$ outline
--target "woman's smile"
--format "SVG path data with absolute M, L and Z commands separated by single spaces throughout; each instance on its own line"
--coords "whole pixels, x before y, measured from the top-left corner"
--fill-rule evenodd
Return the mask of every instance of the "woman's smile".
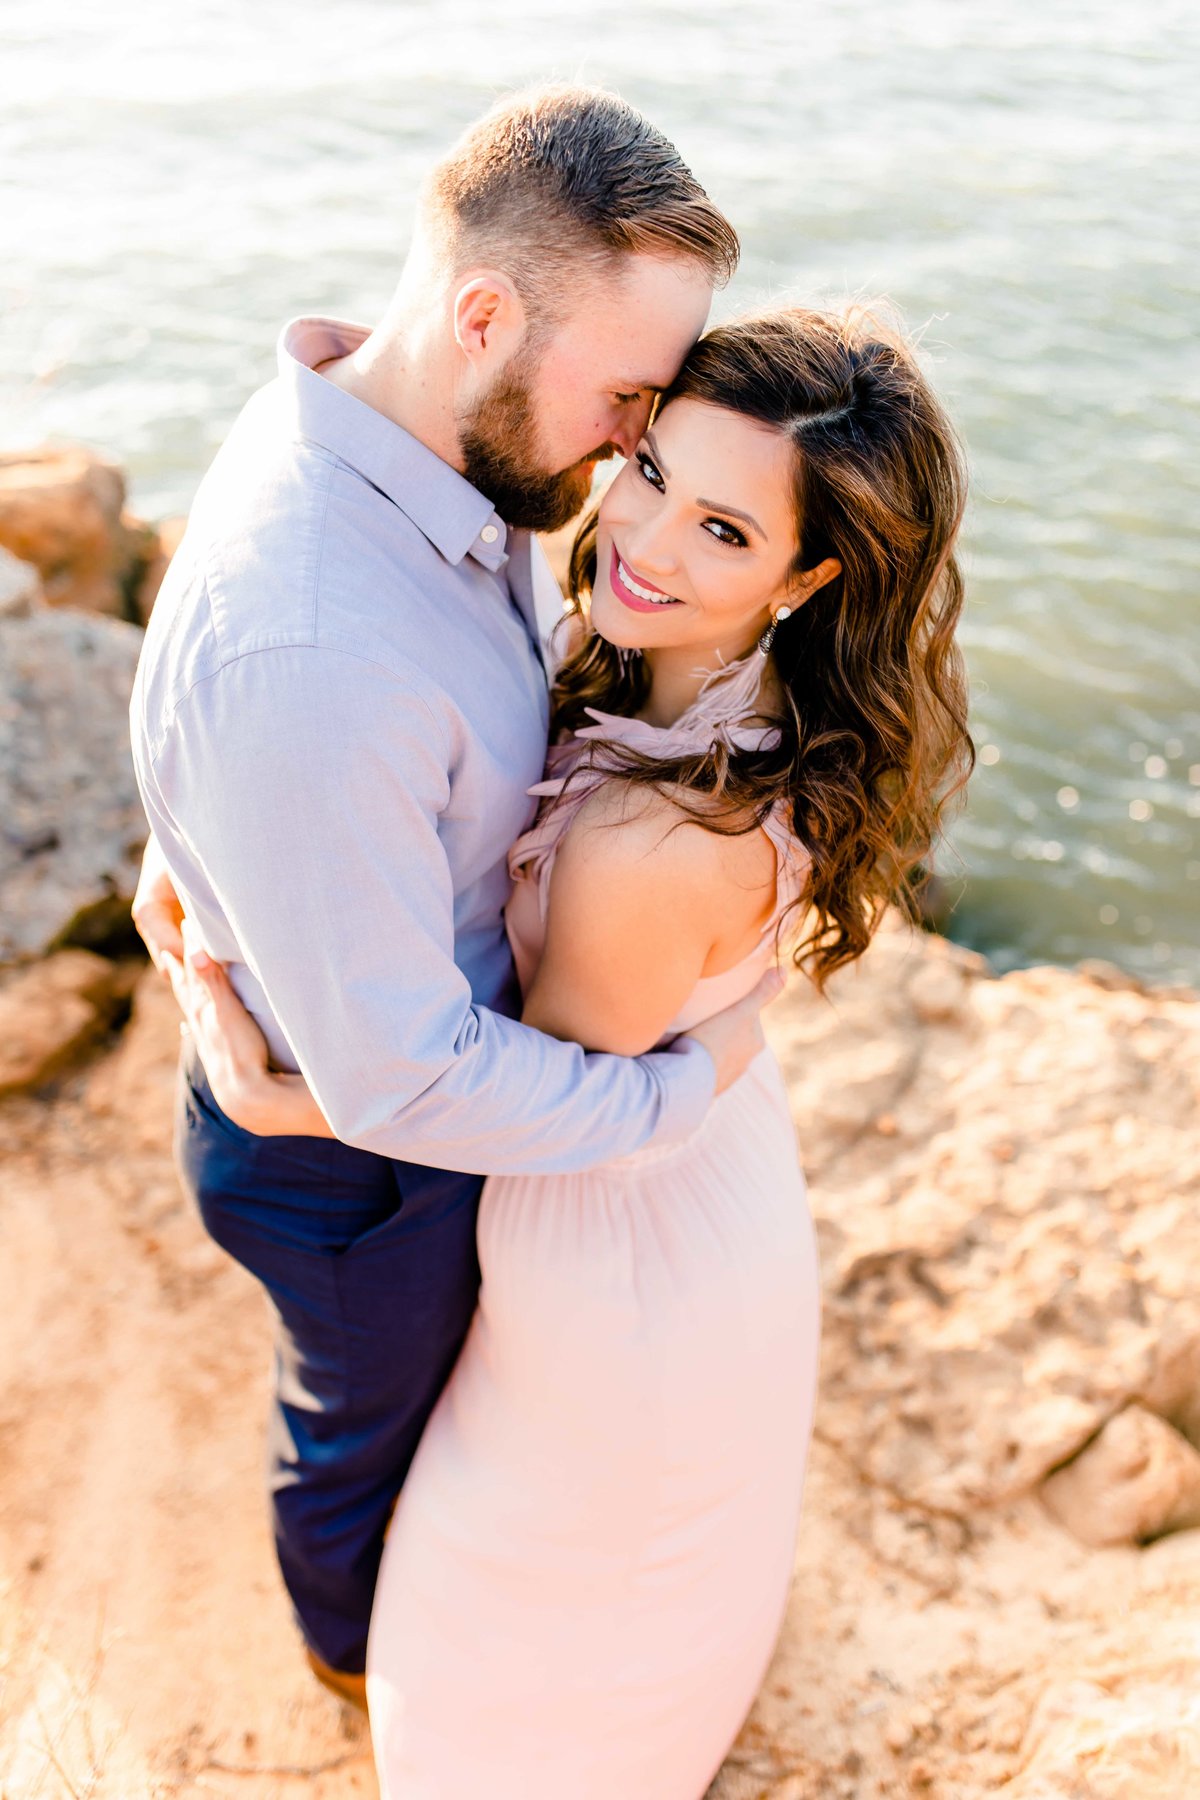
M 664 607 L 682 604 L 679 600 L 657 587 L 636 576 L 626 563 L 622 561 L 614 543 L 611 554 L 610 585 L 615 596 L 632 610 L 645 613 L 659 610 Z

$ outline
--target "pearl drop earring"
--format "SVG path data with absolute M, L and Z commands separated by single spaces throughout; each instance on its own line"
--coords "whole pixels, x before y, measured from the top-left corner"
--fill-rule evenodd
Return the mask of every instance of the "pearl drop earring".
M 763 633 L 758 642 L 758 648 L 761 654 L 765 657 L 769 654 L 776 632 L 779 623 L 791 617 L 793 609 L 788 606 L 784 605 L 773 615 L 770 623 Z

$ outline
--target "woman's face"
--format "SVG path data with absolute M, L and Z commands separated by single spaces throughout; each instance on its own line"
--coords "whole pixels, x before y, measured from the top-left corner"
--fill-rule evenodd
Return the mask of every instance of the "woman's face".
M 788 574 L 797 549 L 793 494 L 793 450 L 783 435 L 734 413 L 681 397 L 664 408 L 606 492 L 599 510 L 596 577 L 591 600 L 592 625 L 608 642 L 625 647 L 720 651 L 727 661 L 748 653 L 781 604 L 797 605 L 801 596 L 788 591 Z

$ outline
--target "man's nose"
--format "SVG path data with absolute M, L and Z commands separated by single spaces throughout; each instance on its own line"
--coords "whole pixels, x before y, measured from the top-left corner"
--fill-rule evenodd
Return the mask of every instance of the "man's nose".
M 632 455 L 648 424 L 653 404 L 653 397 L 630 404 L 623 409 L 619 420 L 611 435 L 612 441 L 627 460 Z

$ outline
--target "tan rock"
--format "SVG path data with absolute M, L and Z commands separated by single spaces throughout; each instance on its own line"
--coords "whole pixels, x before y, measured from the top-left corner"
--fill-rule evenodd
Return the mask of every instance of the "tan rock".
M 1138 1396 L 1148 1410 L 1165 1419 L 1200 1450 L 1200 1309 L 1181 1307 L 1171 1320 L 1155 1348 L 1147 1381 Z
M 27 617 L 32 609 L 42 601 L 40 573 L 32 564 L 21 561 L 9 551 L 0 546 L 0 618 Z
M 1093 958 L 1081 961 L 1077 966 L 1076 973 L 1084 977 L 1097 986 L 1110 991 L 1120 991 L 1145 992 L 1144 985 L 1136 977 L 1104 959 Z
M 1200 1009 L 1192 999 L 1097 983 L 1062 969 L 1025 970 L 995 980 L 975 958 L 890 920 L 861 964 L 836 976 L 823 1000 L 797 982 L 766 1016 L 766 1028 L 785 1068 L 802 1155 L 817 1209 L 825 1286 L 820 1427 L 866 1480 L 906 1501 L 966 1518 L 1032 1490 L 1131 1401 L 1152 1391 L 1157 1409 L 1188 1433 L 1200 1426 L 1200 1324 L 1192 1291 L 1200 1254 L 1200 1144 L 1194 1129 L 1200 1068 Z
M 958 960 L 947 956 L 930 956 L 919 977 L 912 982 L 910 991 L 914 1010 L 922 1023 L 945 1023 L 961 1017 L 969 999 L 971 971 Z
M 1026 1768 L 1004 1791 L 1013 1800 L 1064 1800 L 1074 1795 L 1093 1800 L 1188 1800 L 1200 1791 L 1200 1703 L 1196 1696 L 1193 1671 L 1182 1667 L 1139 1679 L 1135 1664 L 1130 1676 L 1116 1670 L 1104 1684 L 1082 1678 L 1050 1687 L 1036 1706 L 1025 1742 Z
M 9 975 L 0 986 L 0 1096 L 38 1085 L 58 1072 L 108 1027 L 119 999 L 124 976 L 119 965 L 81 949 L 68 949 Z
M 48 603 L 120 617 L 129 615 L 130 595 L 136 586 L 148 553 L 144 527 L 124 516 L 125 478 L 118 464 L 85 448 L 75 446 L 0 455 L 0 545 L 39 570 Z
M 150 966 L 143 969 L 133 994 L 132 1014 L 115 1051 L 90 1071 L 85 1094 L 86 1105 L 99 1116 L 120 1116 L 122 1138 L 137 1149 L 170 1148 L 180 1016 L 170 985 Z
M 903 1752 L 913 1738 L 913 1731 L 909 1720 L 901 1716 L 890 1721 L 884 1729 L 884 1739 L 889 1749 L 896 1754 Z
M 1200 1525 L 1200 1454 L 1181 1434 L 1158 1416 L 1135 1404 L 1116 1414 L 1072 1462 L 1055 1472 L 1042 1485 L 1042 1498 L 1053 1515 L 1082 1541 L 1095 1547 L 1144 1541 L 1177 1529 Z
M 177 516 L 162 522 L 156 528 L 146 527 L 149 534 L 143 572 L 134 595 L 134 608 L 137 619 L 143 626 L 147 624 L 168 566 L 182 539 L 187 523 L 187 516 Z
M 791 1600 L 772 1667 L 711 1800 L 895 1800 L 916 1792 L 936 1800 L 1184 1799 L 1200 1792 L 1200 1530 L 1096 1551 L 1062 1529 L 1038 1498 L 1041 1479 L 1135 1401 L 1182 1424 L 1197 1386 L 1200 1149 L 1195 1135 L 1200 1009 L 1193 1001 L 1049 969 L 991 979 L 952 948 L 889 923 L 866 959 L 819 1003 L 799 984 L 766 1018 L 784 1060 L 809 1181 L 825 1280 L 821 1383 Z M 180 1194 L 167 1147 L 179 1025 L 168 989 L 146 973 L 126 1032 L 77 1082 L 1 1106 L 0 1430 L 7 1481 L 0 1513 L 0 1561 L 39 1640 L 8 1649 L 0 1592 L 0 1653 L 8 1711 L 54 1750 L 77 1791 L 134 1800 L 140 1778 L 105 1747 L 105 1781 L 95 1781 L 87 1753 L 116 1716 L 157 1792 L 234 1764 L 244 1800 L 273 1800 L 281 1768 L 306 1770 L 306 1800 L 373 1793 L 366 1740 L 349 1744 L 294 1648 L 258 1489 L 270 1324 L 255 1285 L 211 1244 Z M 964 1005 L 926 1021 L 916 1000 L 925 972 L 945 961 L 966 970 Z M 1 1742 L 0 1789 L 22 1795 L 56 1779 L 45 1756 L 10 1768 Z M 840 1094 L 858 1081 L 865 1102 L 866 1130 L 847 1133 Z M 69 1725 L 82 1694 L 93 1695 L 97 1727 L 80 1746 Z M 52 1655 L 70 1677 L 59 1694 L 50 1678 Z
M 127 919 L 147 830 L 136 786 L 129 744 L 128 705 L 142 633 L 131 624 L 46 608 L 25 619 L 11 618 L 0 623 L 0 967 L 42 955 L 65 941 L 97 944 Z

